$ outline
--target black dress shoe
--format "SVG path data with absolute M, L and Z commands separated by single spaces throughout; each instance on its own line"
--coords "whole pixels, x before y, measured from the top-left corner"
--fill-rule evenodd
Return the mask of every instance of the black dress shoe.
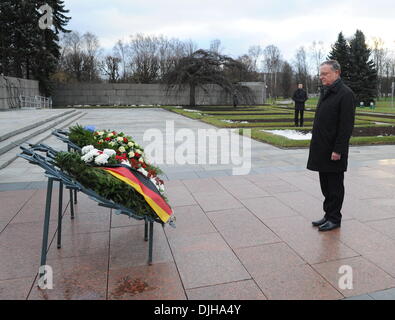
M 313 221 L 312 224 L 313 226 L 317 227 L 327 222 L 328 221 L 325 217 L 323 218 L 322 219 L 317 221 Z
M 328 221 L 323 224 L 324 225 L 319 226 L 319 231 L 328 231 L 333 230 L 337 228 L 340 228 L 340 223 L 334 223 L 328 220 Z

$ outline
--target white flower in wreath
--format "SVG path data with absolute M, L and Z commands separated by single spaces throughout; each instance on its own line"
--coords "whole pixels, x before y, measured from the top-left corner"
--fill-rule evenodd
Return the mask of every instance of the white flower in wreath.
M 143 163 L 144 161 L 143 157 L 140 157 L 139 160 L 139 162 Z
M 131 167 L 131 165 L 129 161 L 125 160 L 124 160 L 120 163 L 126 165 L 130 167 Z
M 97 132 L 99 136 L 103 136 L 104 134 L 104 132 L 102 131 L 98 132 Z
M 104 153 L 102 154 L 101 154 L 95 158 L 94 163 L 95 161 L 95 164 L 99 165 L 103 165 L 107 163 L 108 163 L 108 161 L 109 155 Z
M 81 157 L 81 161 L 82 160 L 86 163 L 92 162 L 94 157 L 88 153 L 88 154 L 85 155 Z
M 81 151 L 83 155 L 84 155 L 93 150 L 94 149 L 96 149 L 92 146 L 94 145 L 86 145 L 88 146 L 84 146 Z
M 136 170 L 138 171 L 144 175 L 144 176 L 148 176 L 148 172 L 143 168 L 140 168 Z
M 115 146 L 116 143 L 114 141 L 110 141 L 112 142 L 109 142 L 110 147 L 111 146 Z
M 136 154 L 132 151 L 128 153 L 129 158 L 133 158 L 135 155 Z
M 132 142 L 128 142 L 128 146 L 131 147 L 135 146 L 134 145 L 134 143 Z
M 123 140 L 123 137 L 117 137 L 117 141 L 120 142 L 124 141 Z
M 112 132 L 107 135 L 109 137 L 115 136 L 114 135 L 114 134 Z
M 110 157 L 116 154 L 116 151 L 112 149 L 105 149 L 104 148 L 103 153 L 109 156 Z
M 87 163 L 90 162 L 92 162 L 94 158 L 95 157 L 99 155 L 100 155 L 100 154 L 99 150 L 95 149 L 94 149 L 90 151 L 81 157 L 81 161 L 82 160 Z
M 122 145 L 118 150 L 120 151 L 118 152 L 124 153 L 126 151 L 124 147 Z
M 150 178 L 150 180 L 155 186 L 159 191 L 159 185 L 157 183 L 156 179 L 152 178 Z

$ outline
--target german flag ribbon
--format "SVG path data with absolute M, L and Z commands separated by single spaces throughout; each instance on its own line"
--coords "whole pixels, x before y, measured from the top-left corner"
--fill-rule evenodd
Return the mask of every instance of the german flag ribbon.
M 121 165 L 117 166 L 116 165 L 112 167 L 104 167 L 103 169 L 107 172 L 130 186 L 143 196 L 148 204 L 165 224 L 169 219 L 172 214 L 172 210 L 170 207 L 160 194 L 156 187 L 149 178 L 146 177 L 141 173 L 126 166 Z

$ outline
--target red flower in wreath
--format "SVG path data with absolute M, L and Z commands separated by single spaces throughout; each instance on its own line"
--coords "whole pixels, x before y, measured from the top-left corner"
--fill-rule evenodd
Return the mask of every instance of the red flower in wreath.
M 137 169 L 139 166 L 138 160 L 137 162 L 133 157 L 131 160 L 130 158 L 130 160 L 132 167 Z
M 114 158 L 117 158 L 115 159 L 120 161 L 127 160 L 126 154 L 124 153 L 120 155 L 118 155 Z

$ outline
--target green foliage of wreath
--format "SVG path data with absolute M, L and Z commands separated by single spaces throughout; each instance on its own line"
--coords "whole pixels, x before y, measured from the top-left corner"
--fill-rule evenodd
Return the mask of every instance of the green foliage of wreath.
M 147 203 L 142 195 L 137 192 L 133 188 L 100 168 L 90 166 L 81 160 L 81 155 L 73 152 L 61 152 L 57 154 L 55 161 L 57 166 L 66 172 L 85 187 L 91 189 L 104 198 L 112 201 L 132 210 L 135 214 L 143 217 L 148 216 L 157 219 L 157 215 Z

